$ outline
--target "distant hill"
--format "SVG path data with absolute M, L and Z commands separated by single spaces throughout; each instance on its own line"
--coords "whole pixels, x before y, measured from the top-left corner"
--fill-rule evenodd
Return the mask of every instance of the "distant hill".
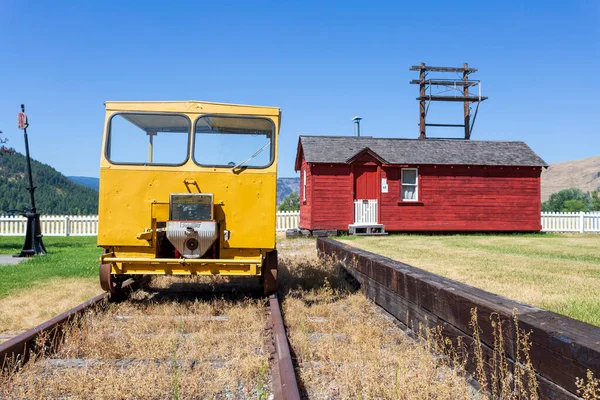
M 87 187 L 96 191 L 99 191 L 99 178 L 90 177 L 76 176 L 68 176 L 66 177 L 75 183 Z
M 600 189 L 600 156 L 597 156 L 589 158 L 550 164 L 547 170 L 542 170 L 541 181 L 541 191 L 542 201 L 548 200 L 550 195 L 561 190 L 571 188 L 577 188 L 585 192 L 589 192 Z
M 284 198 L 288 195 L 293 192 L 299 193 L 299 189 L 300 179 L 299 177 L 294 177 L 290 178 L 277 178 L 277 204 L 280 204 Z
M 51 167 L 32 159 L 32 166 L 33 182 L 36 187 L 35 198 L 37 211 L 43 214 L 73 214 L 78 215 L 97 214 L 98 204 L 98 192 L 75 183 Z M 29 192 L 27 191 L 28 183 L 26 160 L 25 156 L 19 153 L 0 155 L 0 215 L 11 209 L 21 210 L 26 206 L 30 206 Z

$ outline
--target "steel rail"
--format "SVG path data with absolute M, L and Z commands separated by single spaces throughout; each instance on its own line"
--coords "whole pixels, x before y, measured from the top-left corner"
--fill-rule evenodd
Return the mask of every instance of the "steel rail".
M 278 297 L 275 293 L 269 297 L 270 309 L 270 314 L 274 347 L 277 355 L 277 368 L 273 374 L 273 390 L 275 399 L 292 400 L 300 400 L 300 395 L 286 333 L 280 308 Z
M 27 362 L 32 352 L 39 346 L 36 342 L 39 337 L 43 335 L 48 335 L 46 341 L 43 346 L 46 351 L 50 350 L 59 343 L 63 333 L 63 327 L 88 310 L 95 306 L 105 305 L 109 297 L 109 293 L 105 292 L 63 313 L 0 344 L 0 369 L 14 366 L 16 362 L 20 366 Z M 127 291 L 132 291 L 144 283 L 144 279 L 140 280 L 128 279 L 123 284 L 123 289 Z

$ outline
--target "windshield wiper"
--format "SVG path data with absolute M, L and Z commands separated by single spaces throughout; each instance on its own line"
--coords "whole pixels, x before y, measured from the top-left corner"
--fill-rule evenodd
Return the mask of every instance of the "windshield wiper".
M 236 169 L 250 161 L 262 152 L 265 148 L 271 144 L 271 142 L 269 141 L 250 157 L 247 159 L 237 164 L 231 168 L 232 171 L 236 171 L 234 170 Z

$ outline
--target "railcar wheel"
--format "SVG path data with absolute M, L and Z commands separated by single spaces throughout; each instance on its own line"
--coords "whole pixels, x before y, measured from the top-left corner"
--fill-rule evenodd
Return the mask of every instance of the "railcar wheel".
M 117 295 L 121 293 L 121 282 L 116 280 L 115 281 L 115 276 L 111 274 L 111 264 L 100 264 L 100 283 L 103 290 L 108 292 L 112 295 Z
M 277 275 L 278 257 L 277 250 L 275 250 L 266 254 L 263 269 L 263 283 L 264 295 L 268 296 L 277 292 Z

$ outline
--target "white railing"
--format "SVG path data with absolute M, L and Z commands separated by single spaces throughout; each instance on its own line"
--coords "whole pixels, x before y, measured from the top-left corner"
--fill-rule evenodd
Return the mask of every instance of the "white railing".
M 542 212 L 541 217 L 542 231 L 547 232 L 568 232 L 591 233 L 600 233 L 600 212 L 595 212 L 583 213 L 585 212 L 564 213 Z
M 61 216 L 41 215 L 40 219 L 42 234 L 46 236 L 96 236 L 98 231 L 98 217 L 94 215 L 90 216 Z M 0 216 L 0 236 L 24 236 L 26 231 L 26 218 L 21 216 Z M 284 231 L 288 229 L 293 229 L 299 227 L 299 211 L 288 211 L 286 212 L 277 212 L 276 225 L 277 231 Z
M 40 220 L 42 234 L 46 236 L 97 236 L 98 217 L 94 215 L 89 216 L 41 215 Z M 0 216 L 0 236 L 24 236 L 26 231 L 26 218 L 21 216 Z
M 354 224 L 377 224 L 377 200 L 359 200 L 354 200 Z
M 278 211 L 276 214 L 276 231 L 285 231 L 288 229 L 294 229 L 299 227 L 300 211 Z

